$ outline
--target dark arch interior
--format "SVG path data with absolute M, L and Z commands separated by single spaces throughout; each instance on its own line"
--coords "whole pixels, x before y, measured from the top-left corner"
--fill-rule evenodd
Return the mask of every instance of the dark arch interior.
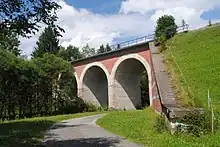
M 76 77 L 74 75 L 73 84 L 73 89 L 72 87 L 73 91 L 73 95 L 76 97 L 78 97 L 78 90 Z
M 124 89 L 117 93 L 116 94 L 118 98 L 119 96 L 119 99 L 127 99 L 123 97 L 128 97 L 132 103 L 134 107 L 139 108 L 145 106 L 150 106 L 149 97 L 148 77 L 147 72 L 144 66 L 141 62 L 136 59 L 130 58 L 132 59 L 127 59 L 122 62 L 118 67 L 116 71 L 115 79 L 117 82 L 117 86 L 122 88 Z M 126 103 L 128 102 L 123 102 Z
M 103 107 L 107 107 L 108 105 L 108 84 L 107 77 L 105 73 L 101 68 L 97 66 L 94 66 L 89 68 L 84 76 L 83 81 L 83 98 L 88 101 L 97 103 L 101 105 Z

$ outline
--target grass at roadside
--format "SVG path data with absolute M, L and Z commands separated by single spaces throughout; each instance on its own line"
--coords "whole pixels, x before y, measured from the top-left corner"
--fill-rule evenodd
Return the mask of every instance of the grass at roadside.
M 114 133 L 124 137 L 132 141 L 152 147 L 220 147 L 220 132 L 216 132 L 216 134 L 203 136 L 199 137 L 195 137 L 186 135 L 181 135 L 175 136 L 171 135 L 167 132 L 161 133 L 157 133 L 154 128 L 154 126 L 157 115 L 152 109 L 148 108 L 144 110 L 135 111 L 131 111 L 115 112 L 110 113 L 97 121 L 96 123 L 107 130 Z
M 43 138 L 44 132 L 53 124 L 60 121 L 68 119 L 75 118 L 103 113 L 103 112 L 87 112 L 85 113 L 81 113 L 66 115 L 62 115 L 47 117 L 40 117 L 28 119 L 19 120 L 4 122 L 5 123 L 0 123 L 0 147 L 39 147 Z
M 220 112 L 220 100 L 219 102 L 220 94 L 220 26 L 217 25 L 212 27 L 189 32 L 187 33 L 182 33 L 177 35 L 173 38 L 168 41 L 167 45 L 171 50 L 167 49 L 163 54 L 165 55 L 168 68 L 173 78 L 173 83 L 176 88 L 178 96 L 182 104 L 187 104 L 192 106 L 207 107 L 207 92 L 210 88 L 210 93 L 215 112 L 217 111 Z M 175 62 L 177 62 L 187 82 L 187 85 L 179 69 Z M 188 93 L 188 85 L 190 96 Z

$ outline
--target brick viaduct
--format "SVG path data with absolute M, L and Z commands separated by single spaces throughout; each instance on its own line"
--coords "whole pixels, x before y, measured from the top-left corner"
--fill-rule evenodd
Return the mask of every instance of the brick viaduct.
M 105 106 L 116 109 L 135 109 L 136 106 L 141 105 L 141 99 L 140 78 L 143 71 L 147 71 L 148 79 L 149 97 L 150 105 L 157 111 L 161 112 L 161 105 L 158 93 L 158 89 L 156 83 L 154 72 L 152 64 L 151 53 L 149 49 L 149 42 L 145 42 L 137 44 L 128 46 L 124 48 L 101 54 L 72 62 L 73 67 L 75 71 L 75 76 L 77 83 L 77 90 L 78 96 L 82 98 L 83 100 L 92 102 L 98 105 Z

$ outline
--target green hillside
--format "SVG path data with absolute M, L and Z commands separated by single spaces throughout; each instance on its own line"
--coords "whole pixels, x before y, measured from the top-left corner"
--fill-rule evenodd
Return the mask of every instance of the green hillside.
M 198 106 L 207 108 L 207 92 L 210 87 L 210 93 L 215 111 L 220 112 L 220 26 L 216 25 L 211 27 L 187 32 L 189 33 L 181 33 L 177 35 L 166 43 L 168 48 L 164 53 L 168 67 L 168 70 L 171 72 L 173 85 L 174 85 L 180 102 L 185 105 L 192 106 Z M 181 75 L 180 69 L 182 71 Z

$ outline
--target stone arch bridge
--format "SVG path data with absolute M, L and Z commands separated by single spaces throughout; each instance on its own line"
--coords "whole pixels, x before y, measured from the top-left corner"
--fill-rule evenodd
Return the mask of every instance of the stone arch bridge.
M 126 45 L 112 51 L 104 53 L 94 56 L 72 62 L 73 67 L 75 71 L 75 75 L 77 83 L 77 90 L 78 96 L 82 98 L 83 100 L 92 102 L 98 105 L 116 109 L 134 109 L 141 104 L 141 93 L 140 84 L 141 74 L 144 71 L 146 71 L 148 78 L 149 98 L 150 104 L 156 110 L 161 112 L 161 105 L 158 93 L 158 89 L 156 83 L 151 57 L 151 53 L 149 49 L 149 41 L 144 41 L 140 43 L 136 41 L 135 43 Z

